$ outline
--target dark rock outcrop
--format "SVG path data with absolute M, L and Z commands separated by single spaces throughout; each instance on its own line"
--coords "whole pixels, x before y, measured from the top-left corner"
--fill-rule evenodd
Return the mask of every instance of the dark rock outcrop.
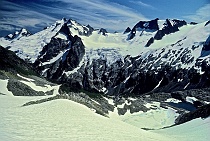
M 57 34 L 60 33 L 64 33 L 62 34 L 66 35 L 69 40 L 72 40 L 73 36 L 72 36 L 68 26 L 68 22 L 65 22 Z
M 155 38 L 151 37 L 145 46 L 145 47 L 149 47 L 153 42 L 154 44 L 154 39 Z
M 95 92 L 100 92 L 104 88 L 106 88 L 106 93 L 117 96 L 118 95 L 124 95 L 129 93 L 137 95 L 153 91 L 154 92 L 170 92 L 182 90 L 186 89 L 205 88 L 210 86 L 209 66 L 202 63 L 197 63 L 198 67 L 202 68 L 203 73 L 201 75 L 195 68 L 187 69 L 177 69 L 172 67 L 168 64 L 163 64 L 160 66 L 161 61 L 157 58 L 155 56 L 149 55 L 147 59 L 141 58 L 141 56 L 133 57 L 128 56 L 123 59 L 125 60 L 119 60 L 111 64 L 107 65 L 107 60 L 101 58 L 87 63 L 77 70 L 77 72 L 70 74 L 68 78 L 64 77 L 66 82 L 69 87 L 73 87 L 85 89 L 85 90 Z M 186 63 L 190 63 L 190 57 L 188 56 L 189 52 L 188 50 L 183 50 L 181 55 L 182 57 L 178 58 L 177 62 Z M 162 58 L 168 58 L 167 54 Z M 155 64 L 153 60 L 157 60 Z
M 83 57 L 85 53 L 85 47 L 81 40 L 81 38 L 77 36 L 73 36 L 75 37 L 73 38 L 71 46 L 67 55 L 65 59 L 64 61 L 63 59 L 63 63 L 64 65 L 66 70 L 72 70 L 78 66 Z
M 102 28 L 101 28 L 98 33 L 104 35 L 105 37 L 107 32 L 108 33 L 106 29 Z
M 140 36 L 145 32 L 156 32 L 155 36 L 153 37 L 155 41 L 156 40 L 161 40 L 165 35 L 179 31 L 179 27 L 183 27 L 182 26 L 187 24 L 186 21 L 177 20 L 175 19 L 171 20 L 167 19 L 166 20 L 163 26 L 163 28 L 159 29 L 161 28 L 158 27 L 163 25 L 157 25 L 159 24 L 158 21 L 159 20 L 157 17 L 156 19 L 149 21 L 141 21 L 134 26 L 133 28 L 130 32 L 129 37 L 128 35 L 128 40 L 130 40 L 134 38 L 136 34 L 137 30 L 141 32 Z M 148 47 L 152 40 L 151 39 L 153 38 L 150 38 L 150 42 L 145 45 L 146 46 Z
M 164 35 L 165 37 L 165 35 L 179 31 L 179 27 L 183 27 L 181 26 L 188 24 L 184 21 L 177 20 L 173 19 L 171 23 L 169 19 L 166 19 L 166 21 L 165 25 L 162 29 L 158 30 L 158 31 L 154 37 L 154 39 L 159 40 L 161 40 Z
M 136 28 L 147 29 L 157 31 L 155 30 L 159 30 L 158 21 L 159 20 L 157 17 L 156 19 L 149 21 L 141 21 L 136 24 L 133 29 Z
M 176 125 L 184 123 L 197 118 L 206 118 L 210 116 L 210 104 L 206 104 L 208 105 L 205 105 L 201 107 L 200 107 L 194 111 L 193 112 L 185 113 L 181 115 L 176 119 L 175 123 Z
M 137 30 L 141 30 L 142 32 L 146 30 L 147 31 L 153 32 L 159 30 L 158 21 L 159 20 L 157 17 L 156 19 L 149 21 L 141 21 L 136 24 L 131 31 L 129 36 L 128 39 L 129 40 L 133 39 L 135 36 Z
M 205 42 L 203 46 L 202 51 L 209 51 L 210 49 L 210 35 Z M 206 53 L 204 52 L 200 53 L 202 54 Z
M 194 22 L 190 22 L 191 25 L 195 25 L 199 23 Z
M 82 59 L 85 53 L 85 47 L 81 40 L 81 38 L 76 35 L 73 37 L 68 27 L 66 22 L 62 27 L 58 33 L 62 33 L 67 36 L 67 40 L 56 38 L 55 37 L 51 39 L 50 43 L 43 47 L 43 49 L 40 53 L 39 57 L 37 59 L 34 64 L 35 68 L 38 69 L 39 73 L 46 77 L 50 79 L 56 80 L 60 78 L 64 70 L 66 71 L 70 71 L 77 67 Z M 58 57 L 57 59 L 52 62 L 49 61 L 55 58 Z M 63 54 L 59 56 L 60 55 L 63 51 Z M 43 70 L 48 69 L 45 71 Z
M 18 31 L 12 34 L 11 33 L 9 37 L 9 35 L 5 36 L 5 39 L 10 40 L 12 40 L 16 38 L 16 39 L 20 39 L 20 38 L 25 36 L 26 37 L 32 35 L 29 31 L 23 28 Z
M 14 96 L 41 96 L 45 95 L 45 93 L 41 91 L 36 91 L 32 89 L 32 88 L 28 86 L 23 83 L 22 83 L 19 81 L 14 79 L 10 79 L 8 82 L 7 89 L 8 87 L 8 90 L 12 92 Z
M 131 32 L 130 26 L 129 28 L 128 26 L 124 32 L 124 34 Z
M 71 100 L 78 103 L 82 104 L 93 110 L 95 110 L 96 113 L 101 115 L 107 117 L 109 111 L 114 111 L 114 106 L 109 104 L 107 100 L 101 97 L 102 98 L 92 98 L 85 93 L 81 92 L 68 92 L 66 93 L 63 88 L 58 91 L 62 94 L 51 97 L 38 100 L 34 101 L 26 102 L 28 103 L 23 104 L 23 106 L 27 106 L 35 104 L 38 104 L 54 100 L 61 99 L 66 99 Z
M 90 36 L 94 30 L 94 28 L 89 25 L 87 25 L 85 29 L 84 27 L 84 31 L 83 35 L 88 36 Z
M 204 26 L 206 26 L 210 24 L 210 20 L 207 22 L 206 23 Z
M 173 19 L 172 22 L 173 22 L 173 26 L 180 27 L 185 26 L 183 25 L 187 25 L 187 22 L 183 20 L 181 20 Z

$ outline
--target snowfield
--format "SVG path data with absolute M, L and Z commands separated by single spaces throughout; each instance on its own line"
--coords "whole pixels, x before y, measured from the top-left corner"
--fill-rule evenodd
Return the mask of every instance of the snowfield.
M 1 80 L 0 78 L 0 87 L 1 91 L 0 89 L 0 94 L 4 95 L 8 95 L 13 96 L 12 92 L 8 91 L 7 87 L 8 81 L 9 80 Z
M 116 118 L 106 118 L 102 116 L 96 114 L 88 108 L 80 104 L 73 102 L 69 100 L 57 100 L 46 102 L 41 104 L 22 107 L 23 104 L 31 100 L 39 99 L 44 97 L 16 97 L 5 95 L 0 95 L 0 111 L 1 115 L 0 122 L 0 140 L 3 141 L 71 141 L 69 140 L 76 141 L 100 141 L 104 140 L 109 141 L 117 141 L 121 140 L 126 141 L 136 140 L 141 141 L 209 141 L 210 126 L 209 128 L 210 121 L 210 117 L 204 120 L 200 119 L 196 119 L 187 123 L 177 126 L 166 129 L 158 130 L 150 130 L 146 131 Z M 147 120 L 142 119 L 142 120 L 138 122 L 149 122 L 149 116 Z

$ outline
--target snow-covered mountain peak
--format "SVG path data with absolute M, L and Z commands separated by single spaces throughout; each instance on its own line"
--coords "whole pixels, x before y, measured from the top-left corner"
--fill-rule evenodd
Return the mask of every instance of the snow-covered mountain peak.
M 91 35 L 93 30 L 94 30 L 93 27 L 89 26 L 91 25 L 86 25 L 86 26 L 79 23 L 75 20 L 71 19 L 66 19 L 64 18 L 62 19 L 66 25 L 69 29 L 71 34 L 71 35 L 75 36 L 74 35 L 86 36 L 90 36 Z
M 29 36 L 21 38 L 18 42 L 14 40 L 10 41 L 1 39 L 0 38 L 2 46 L 7 47 L 11 47 L 11 50 L 18 52 L 19 56 L 24 59 L 29 58 L 32 62 L 36 61 L 34 59 L 38 56 L 43 47 L 49 43 L 53 37 L 58 39 L 67 40 L 76 35 L 83 39 L 82 40 L 85 46 L 87 51 L 89 50 L 102 48 L 116 49 L 124 56 L 129 55 L 133 56 L 137 56 L 143 52 L 173 45 L 173 46 L 178 43 L 185 42 L 192 45 L 196 42 L 199 42 L 201 38 L 204 43 L 208 36 L 208 24 L 204 27 L 203 23 L 195 25 L 188 24 L 184 21 L 174 19 L 172 20 L 168 19 L 164 20 L 155 19 L 150 21 L 141 21 L 136 24 L 131 30 L 128 29 L 126 33 L 109 33 L 103 28 L 96 30 L 89 25 L 85 26 L 80 24 L 76 21 L 71 19 L 67 19 L 63 18 L 50 26 L 39 32 Z M 30 48 L 36 52 L 34 57 L 34 51 L 26 51 Z M 202 31 L 201 35 L 197 32 L 198 30 Z M 26 33 L 23 29 L 21 33 Z M 144 47 L 149 47 L 147 49 Z
M 140 28 L 141 29 L 147 29 L 152 30 L 154 31 L 163 29 L 163 27 L 172 26 L 176 26 L 180 27 L 187 24 L 186 21 L 182 20 L 174 19 L 170 20 L 172 19 L 160 20 L 159 18 L 155 18 L 157 19 L 146 21 L 139 21 L 133 28 L 133 30 Z
M 21 29 L 20 30 L 15 32 L 12 34 L 7 35 L 5 38 L 5 39 L 9 40 L 13 40 L 14 39 L 18 40 L 23 37 L 25 36 L 26 37 L 31 35 L 31 34 L 27 29 L 23 28 Z
M 175 19 L 171 20 L 169 19 L 163 20 L 159 20 L 157 17 L 156 19 L 148 21 L 141 21 L 136 24 L 130 32 L 129 37 L 128 35 L 128 40 L 134 39 L 133 38 L 137 35 L 139 34 L 136 32 L 140 32 L 139 35 L 140 36 L 147 34 L 151 35 L 155 34 L 154 38 L 158 40 L 162 39 L 162 37 L 168 34 L 173 33 L 179 31 L 179 28 L 187 24 L 185 21 L 183 21 Z M 153 36 L 150 36 L 150 40 L 151 38 Z M 145 46 L 149 46 L 148 44 Z M 152 33 L 154 34 L 151 34 Z
M 157 17 L 156 19 L 149 21 L 140 21 L 134 26 L 132 30 L 137 30 L 140 29 L 138 30 L 143 29 L 154 30 L 155 31 L 159 29 L 158 26 L 158 20 L 159 20 Z
M 112 69 L 117 68 L 117 70 L 121 70 L 122 75 L 121 78 L 126 84 L 131 82 L 128 81 L 132 74 L 138 73 L 138 71 L 146 73 L 150 71 L 154 72 L 157 74 L 163 70 L 166 66 L 170 66 L 175 70 L 184 69 L 188 70 L 193 69 L 196 73 L 203 74 L 200 63 L 201 65 L 203 61 L 209 62 L 208 37 L 210 32 L 210 24 L 206 24 L 206 22 L 197 24 L 188 24 L 184 21 L 173 19 L 161 20 L 157 19 L 149 21 L 139 21 L 130 32 L 124 33 L 109 33 L 103 28 L 95 30 L 89 25 L 82 25 L 73 20 L 62 19 L 45 29 L 33 35 L 27 37 L 23 37 L 18 40 L 7 41 L 9 40 L 0 41 L 0 44 L 5 43 L 4 47 L 10 48 L 10 50 L 15 51 L 17 55 L 23 59 L 27 59 L 33 63 L 45 77 L 59 79 L 69 79 L 72 77 L 71 81 L 74 81 L 74 73 L 79 73 L 76 71 L 82 71 L 78 74 L 82 81 L 86 81 L 80 74 L 84 74 L 84 69 L 87 69 L 90 76 L 95 71 L 94 73 L 99 73 L 104 71 L 104 74 L 109 74 L 115 78 L 116 72 L 111 73 Z M 109 84 L 107 75 L 103 76 L 104 82 L 100 85 L 96 84 L 90 86 L 99 91 L 104 88 L 112 90 L 110 89 L 119 84 Z M 100 78 L 93 78 L 86 80 L 94 81 L 102 79 Z M 77 84 L 82 84 L 78 86 L 83 88 L 83 82 L 75 82 Z M 153 83 L 157 86 L 159 79 Z M 133 72 L 133 70 L 138 70 L 137 72 Z M 124 59 L 129 56 L 129 59 Z M 129 88 L 132 89 L 133 85 Z
M 50 42 L 52 38 L 56 36 L 65 23 L 65 20 L 63 19 L 59 21 L 56 21 L 55 23 L 41 31 L 34 34 L 32 35 L 27 33 L 29 33 L 26 29 L 22 29 L 20 32 L 16 32 L 16 34 L 15 35 L 19 38 L 15 38 L 11 40 L 9 40 L 6 38 L 1 38 L 0 41 L 1 41 L 0 43 L 2 46 L 10 48 L 10 50 L 15 51 L 18 56 L 23 59 L 26 60 L 31 61 L 29 62 L 34 63 L 37 58 L 39 55 L 39 54 L 45 45 L 46 45 Z

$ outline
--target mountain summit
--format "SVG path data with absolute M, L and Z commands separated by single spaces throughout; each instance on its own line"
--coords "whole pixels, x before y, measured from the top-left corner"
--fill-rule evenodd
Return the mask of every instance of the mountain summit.
M 18 39 L 8 35 L 8 36 L 0 39 L 1 45 L 15 52 L 18 56 L 31 62 L 41 75 L 49 79 L 64 83 L 73 89 L 84 89 L 88 91 L 101 92 L 112 95 L 122 95 L 130 93 L 135 94 L 141 94 L 149 92 L 171 92 L 177 90 L 182 90 L 206 87 L 210 86 L 209 77 L 209 41 L 210 25 L 206 22 L 198 24 L 189 24 L 184 21 L 175 19 L 170 19 L 162 20 L 156 19 L 149 21 L 140 21 L 131 29 L 127 28 L 125 33 L 109 33 L 104 29 L 95 29 L 89 25 L 82 25 L 73 20 L 65 18 L 39 32 L 32 35 L 27 32 L 20 32 L 22 36 Z

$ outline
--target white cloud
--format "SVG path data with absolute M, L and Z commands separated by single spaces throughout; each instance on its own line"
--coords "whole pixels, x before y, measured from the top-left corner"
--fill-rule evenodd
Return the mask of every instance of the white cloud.
M 44 0 L 42 1 L 53 2 L 63 2 L 67 4 L 71 4 L 71 5 L 74 10 L 74 6 L 78 7 L 76 8 L 83 8 L 81 9 L 75 9 L 81 12 L 82 9 L 91 10 L 89 11 L 105 13 L 110 14 L 115 14 L 119 16 L 126 16 L 136 18 L 145 18 L 144 16 L 139 13 L 134 12 L 131 8 L 118 4 L 119 3 L 110 2 L 102 0 L 72 0 L 74 1 L 66 0 Z M 85 12 L 89 12 L 87 11 L 82 11 Z
M 191 21 L 197 22 L 200 23 L 198 22 L 203 22 L 209 20 L 210 20 L 210 13 L 209 15 L 210 11 L 210 4 L 206 4 L 206 5 L 198 9 L 195 14 L 190 15 L 186 16 L 183 17 Z
M 135 13 L 136 12 L 131 12 L 133 11 L 129 8 L 116 3 L 111 3 L 111 4 L 98 1 L 99 2 L 93 1 L 85 1 L 85 3 L 91 7 L 88 8 L 93 9 L 98 11 L 102 11 L 101 10 L 105 12 L 105 13 L 107 12 L 109 14 L 115 14 L 119 16 L 123 16 L 133 18 L 146 18 L 143 15 Z
M 145 3 L 141 1 L 137 1 L 131 0 L 132 1 L 128 1 L 130 2 L 138 5 L 141 6 L 152 9 L 154 9 L 156 8 L 151 5 Z
M 41 28 L 37 26 L 43 24 L 43 19 L 45 23 L 45 25 L 49 25 L 49 23 L 53 21 L 55 22 L 56 19 L 49 16 L 45 14 L 43 14 L 37 11 L 31 10 L 28 7 L 24 6 L 14 3 L 6 1 L 2 1 L 1 5 L 2 4 L 4 4 L 4 8 L 8 10 L 2 11 L 0 11 L 2 15 L 0 21 L 0 26 L 2 30 L 10 30 L 12 31 L 21 29 L 19 28 L 24 28 L 29 27 L 33 29 L 34 29 Z
M 77 20 L 83 24 L 89 24 L 95 27 L 100 28 L 98 27 L 103 27 L 113 31 L 116 30 L 123 30 L 128 26 L 133 26 L 137 21 L 142 20 L 146 20 L 147 18 L 140 13 L 138 13 L 132 9 L 128 7 L 115 3 L 102 0 L 94 1 L 96 0 L 78 0 L 74 1 L 64 0 L 57 0 L 57 3 L 58 1 L 66 3 L 66 7 L 62 8 L 64 9 L 62 10 L 58 8 L 51 7 L 49 11 L 54 11 L 57 13 L 62 13 L 63 15 L 67 15 L 67 19 L 69 17 L 68 16 Z M 55 2 L 56 0 L 47 0 L 48 1 Z
M 42 0 L 42 2 L 30 2 L 30 0 L 28 5 L 17 3 L 9 2 L 5 0 L 2 0 L 1 7 L 4 9 L 10 9 L 6 11 L 0 11 L 3 16 L 0 16 L 0 21 L 1 27 L 5 25 L 5 30 L 6 25 L 10 25 L 18 27 L 29 27 L 33 30 L 39 28 L 36 26 L 44 23 L 47 25 L 51 24 L 60 19 L 64 17 L 71 18 L 76 20 L 82 24 L 89 24 L 96 28 L 101 28 L 99 27 L 107 28 L 108 31 L 123 31 L 128 26 L 132 26 L 140 20 L 146 20 L 147 18 L 140 13 L 138 13 L 132 9 L 123 5 L 117 4 L 119 3 L 108 2 L 104 0 L 97 0 L 99 1 L 91 0 Z M 44 1 L 45 5 L 41 3 Z
M 16 30 L 20 30 L 20 28 L 11 26 L 12 25 L 5 25 L 7 24 L 4 25 L 0 24 L 0 27 L 2 31 L 5 30 L 10 30 L 8 31 Z

